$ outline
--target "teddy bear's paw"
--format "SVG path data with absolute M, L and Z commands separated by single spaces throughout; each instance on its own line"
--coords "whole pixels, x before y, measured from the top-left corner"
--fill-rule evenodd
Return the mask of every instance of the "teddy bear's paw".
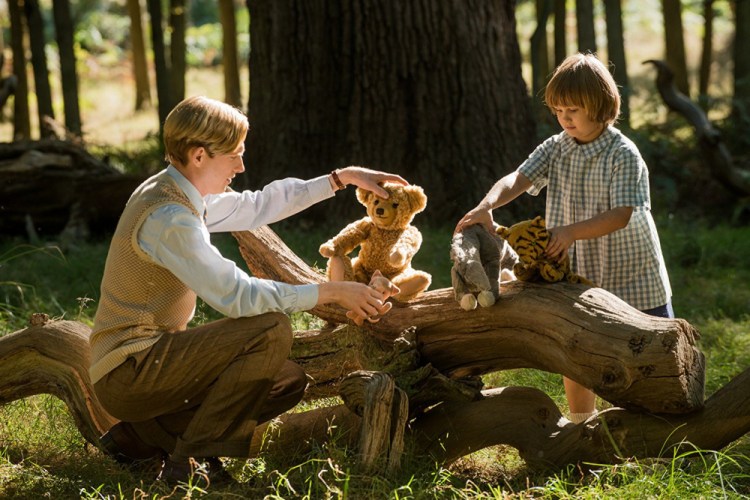
M 321 256 L 328 258 L 332 257 L 334 255 L 335 251 L 333 244 L 329 241 L 330 242 L 323 243 L 319 248 L 319 252 Z
M 490 291 L 483 291 L 478 294 L 477 299 L 478 303 L 483 307 L 490 307 L 495 304 L 495 298 L 494 294 Z
M 478 303 L 476 297 L 472 294 L 465 294 L 459 301 L 461 308 L 467 311 L 474 310 L 477 306 Z

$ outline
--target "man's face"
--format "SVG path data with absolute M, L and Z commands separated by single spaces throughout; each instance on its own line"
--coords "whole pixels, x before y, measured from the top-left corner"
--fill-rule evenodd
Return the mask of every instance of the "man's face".
M 243 157 L 245 151 L 244 138 L 233 152 L 226 154 L 217 154 L 213 157 L 209 156 L 206 150 L 204 149 L 201 159 L 200 175 L 203 195 L 223 193 L 230 184 L 235 176 L 245 171 Z

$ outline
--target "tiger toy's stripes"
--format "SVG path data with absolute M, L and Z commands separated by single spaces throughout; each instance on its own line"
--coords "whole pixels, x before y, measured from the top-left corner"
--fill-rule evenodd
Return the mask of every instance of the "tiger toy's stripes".
M 518 255 L 519 261 L 514 267 L 514 273 L 519 280 L 526 281 L 541 281 L 553 283 L 565 280 L 570 283 L 580 283 L 594 285 L 591 281 L 570 271 L 570 263 L 567 257 L 561 261 L 556 261 L 546 256 L 546 251 L 550 236 L 544 220 L 540 215 L 533 219 L 520 222 L 509 227 L 501 226 L 497 227 L 497 233 L 508 242 Z

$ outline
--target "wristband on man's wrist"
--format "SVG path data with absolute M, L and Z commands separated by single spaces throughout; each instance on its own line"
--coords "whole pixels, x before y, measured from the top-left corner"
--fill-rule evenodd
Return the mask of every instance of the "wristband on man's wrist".
M 340 179 L 337 170 L 333 170 L 330 174 L 332 179 L 338 190 L 342 190 L 346 188 L 346 186 Z

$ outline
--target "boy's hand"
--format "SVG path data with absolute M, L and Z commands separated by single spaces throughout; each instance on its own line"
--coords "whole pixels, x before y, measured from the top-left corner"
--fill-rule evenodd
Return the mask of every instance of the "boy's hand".
M 494 222 L 491 209 L 480 204 L 465 215 L 459 221 L 454 230 L 454 234 L 462 231 L 466 227 L 476 224 L 482 225 L 490 231 L 491 233 L 495 231 Z
M 566 258 L 568 255 L 568 250 L 575 241 L 573 231 L 567 226 L 559 226 L 548 230 L 550 237 L 546 251 L 547 256 L 559 262 Z

